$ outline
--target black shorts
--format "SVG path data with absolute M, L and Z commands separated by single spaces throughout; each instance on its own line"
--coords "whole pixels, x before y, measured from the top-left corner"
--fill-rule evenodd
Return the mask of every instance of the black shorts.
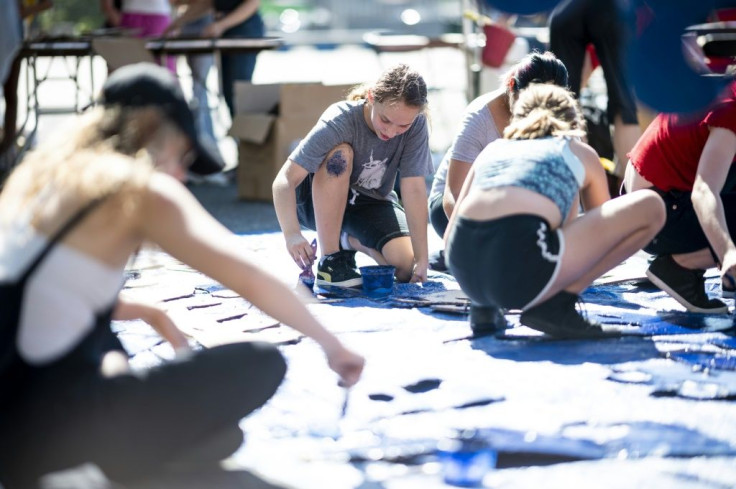
M 654 189 L 663 198 L 667 211 L 667 216 L 665 224 L 662 229 L 644 249 L 648 253 L 658 255 L 680 254 L 693 252 L 704 249 L 709 248 L 716 262 L 719 261 L 703 231 L 702 227 L 694 210 L 691 198 L 691 192 L 678 191 L 674 190 L 666 192 Z M 736 228 L 736 193 L 731 192 L 721 194 L 725 217 L 730 237 L 734 239 Z
M 362 245 L 381 252 L 386 243 L 395 238 L 410 235 L 404 209 L 397 203 L 391 201 L 375 199 L 350 190 L 348 194 L 342 226 L 341 230 L 358 239 Z M 312 199 L 312 189 L 313 173 L 309 175 L 296 189 L 297 215 L 301 225 L 312 230 L 316 230 L 316 224 Z
M 535 304 L 551 285 L 558 274 L 564 243 L 560 230 L 551 230 L 546 220 L 538 216 L 521 214 L 507 216 L 489 221 L 477 221 L 459 217 L 450 233 L 446 253 L 447 265 L 463 290 L 474 304 L 511 309 L 525 309 Z

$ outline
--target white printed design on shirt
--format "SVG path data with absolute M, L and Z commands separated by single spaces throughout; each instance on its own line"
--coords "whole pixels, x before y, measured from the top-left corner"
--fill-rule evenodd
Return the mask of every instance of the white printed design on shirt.
M 359 194 L 355 189 L 351 188 L 350 191 L 352 192 L 352 196 L 349 201 L 350 206 L 351 205 L 355 205 L 356 204 L 356 200 Z
M 388 158 L 381 160 L 374 160 L 373 155 L 373 151 L 371 151 L 370 160 L 369 162 L 363 164 L 363 168 L 357 180 L 357 185 L 367 189 L 375 189 L 380 187 L 384 175 L 387 167 L 386 163 Z

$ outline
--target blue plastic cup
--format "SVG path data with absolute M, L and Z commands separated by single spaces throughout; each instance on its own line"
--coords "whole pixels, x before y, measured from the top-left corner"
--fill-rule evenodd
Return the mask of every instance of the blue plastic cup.
M 382 298 L 387 297 L 392 293 L 394 280 L 395 267 L 388 265 L 376 265 L 372 266 L 365 266 L 359 268 L 362 278 L 362 287 L 364 292 L 368 297 L 375 298 Z

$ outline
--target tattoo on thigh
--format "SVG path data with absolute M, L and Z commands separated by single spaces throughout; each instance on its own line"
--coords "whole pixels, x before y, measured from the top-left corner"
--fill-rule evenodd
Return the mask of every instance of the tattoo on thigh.
M 328 174 L 338 177 L 342 175 L 345 171 L 347 167 L 347 162 L 343 156 L 342 151 L 338 150 L 330 156 L 326 163 L 326 169 Z

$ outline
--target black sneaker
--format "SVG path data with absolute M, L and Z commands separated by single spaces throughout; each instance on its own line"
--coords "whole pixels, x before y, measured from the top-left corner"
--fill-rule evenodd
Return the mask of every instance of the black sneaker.
M 577 295 L 565 291 L 561 291 L 547 300 L 523 312 L 520 317 L 520 322 L 531 328 L 560 339 L 587 339 L 611 337 L 620 335 L 619 333 L 605 332 L 599 324 L 588 321 L 577 312 L 576 305 L 579 299 Z
M 705 292 L 704 269 L 688 269 L 681 266 L 674 261 L 671 255 L 662 255 L 655 258 L 645 273 L 652 283 L 673 297 L 689 311 L 699 313 L 708 313 L 715 314 L 728 313 L 728 306 L 720 300 L 709 298 Z
M 316 285 L 323 287 L 358 287 L 362 285 L 362 278 L 357 270 L 355 259 L 356 251 L 342 250 L 325 256 L 317 268 Z
M 429 261 L 428 265 L 431 270 L 442 272 L 448 272 L 445 260 L 444 250 L 441 250 L 434 252 L 429 255 Z
M 496 333 L 504 330 L 508 328 L 508 324 L 501 309 L 491 306 L 482 306 L 471 304 L 470 309 L 469 322 L 474 336 L 482 336 Z

